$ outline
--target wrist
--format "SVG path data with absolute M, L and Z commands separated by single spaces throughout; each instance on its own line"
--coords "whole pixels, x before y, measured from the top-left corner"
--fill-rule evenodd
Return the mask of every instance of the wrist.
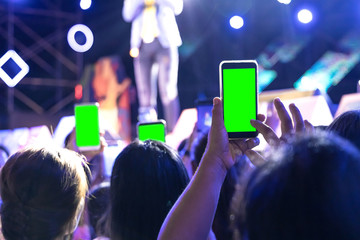
M 213 153 L 209 152 L 205 152 L 201 161 L 201 167 L 206 171 L 215 176 L 212 176 L 220 179 L 225 178 L 226 175 L 228 170 L 223 161 L 220 157 Z

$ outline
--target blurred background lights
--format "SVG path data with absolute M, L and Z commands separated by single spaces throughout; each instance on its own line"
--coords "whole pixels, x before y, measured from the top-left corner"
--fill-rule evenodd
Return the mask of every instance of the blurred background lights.
M 72 26 L 68 32 L 67 38 L 68 42 L 68 43 L 73 50 L 77 52 L 85 52 L 89 50 L 92 46 L 93 45 L 94 37 L 92 31 L 85 25 L 81 24 L 77 24 L 73 26 Z M 85 37 L 84 42 L 83 40 L 80 44 L 77 40 L 75 35 L 79 32 L 82 33 Z
M 25 61 L 13 50 L 8 50 L 0 59 L 0 79 L 2 79 L 9 87 L 13 87 L 19 83 L 28 73 L 29 71 L 29 67 Z
M 244 23 L 244 21 L 242 17 L 238 16 L 235 16 L 231 17 L 229 22 L 231 27 L 235 29 L 241 29 L 239 28 L 243 27 Z
M 279 3 L 286 4 L 286 5 L 290 4 L 292 0 L 278 0 Z
M 313 18 L 312 12 L 307 9 L 303 9 L 299 11 L 297 17 L 298 15 L 298 20 L 302 23 L 306 24 L 311 22 Z
M 139 49 L 135 47 L 136 48 L 132 48 L 129 53 L 131 57 L 135 58 L 138 57 L 139 53 Z
M 80 3 L 80 5 L 81 9 L 86 10 L 90 8 L 92 3 L 92 1 L 90 0 L 81 0 Z

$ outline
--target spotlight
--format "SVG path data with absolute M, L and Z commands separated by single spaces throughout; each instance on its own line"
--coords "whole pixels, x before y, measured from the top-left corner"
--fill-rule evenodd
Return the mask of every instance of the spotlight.
M 81 9 L 86 10 L 90 8 L 92 3 L 92 1 L 90 0 L 81 0 L 80 3 L 80 5 Z
M 243 27 L 244 23 L 244 21 L 242 17 L 238 16 L 234 16 L 230 18 L 229 22 L 231 27 L 235 29 L 241 29 L 239 28 Z
M 278 2 L 286 5 L 290 4 L 292 0 L 277 0 Z
M 89 50 L 92 46 L 93 45 L 94 37 L 92 31 L 86 26 L 82 24 L 77 24 L 70 28 L 70 29 L 67 36 L 68 43 L 73 50 L 77 52 L 85 52 Z M 75 33 L 80 32 L 84 34 L 85 38 L 85 42 L 84 44 L 80 44 L 76 41 L 75 37 Z
M 307 9 L 303 9 L 299 11 L 297 15 L 298 19 L 301 23 L 307 24 L 311 22 L 313 19 L 313 15 L 311 11 Z
M 129 51 L 131 52 L 129 53 L 131 57 L 136 58 L 138 57 L 139 53 L 139 49 L 137 48 L 133 48 Z

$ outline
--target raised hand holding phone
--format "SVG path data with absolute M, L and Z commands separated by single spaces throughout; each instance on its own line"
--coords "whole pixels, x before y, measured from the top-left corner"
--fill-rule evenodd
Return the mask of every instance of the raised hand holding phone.
M 140 141 L 153 140 L 162 141 L 160 142 L 165 142 L 166 130 L 166 122 L 163 120 L 157 120 L 159 121 L 138 123 L 137 125 L 138 137 Z
M 256 61 L 248 60 L 244 61 L 240 60 L 236 60 L 232 61 L 222 61 L 219 66 L 220 84 L 220 94 L 223 104 L 224 123 L 230 139 L 245 138 L 249 138 L 256 137 L 258 134 L 257 130 L 250 124 L 250 119 L 256 119 L 257 115 L 258 101 L 257 83 L 258 67 Z
M 209 234 L 217 205 L 222 184 L 228 171 L 243 154 L 248 150 L 256 146 L 259 142 L 257 138 L 228 140 L 228 134 L 224 125 L 222 103 L 220 98 L 214 98 L 213 102 L 212 119 L 212 123 L 208 139 L 208 144 L 205 152 L 202 158 L 200 165 L 191 181 L 174 205 L 162 225 L 158 238 L 158 240 L 173 239 L 185 239 L 189 240 L 208 239 Z
M 99 150 L 101 146 L 100 136 L 99 117 L 99 107 L 98 103 L 85 103 L 81 104 L 76 104 L 74 109 L 75 115 L 75 126 L 76 144 L 80 151 L 90 151 Z

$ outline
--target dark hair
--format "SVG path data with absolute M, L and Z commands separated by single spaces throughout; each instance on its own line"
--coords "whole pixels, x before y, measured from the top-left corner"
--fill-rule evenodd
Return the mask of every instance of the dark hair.
M 349 140 L 359 148 L 360 148 L 360 110 L 351 110 L 353 111 L 349 111 L 345 112 L 337 117 L 326 129 L 328 131 L 334 132 L 344 138 Z
M 242 239 L 259 240 L 286 240 L 290 239 L 295 240 L 341 239 L 354 240 L 360 238 L 360 166 L 359 151 L 349 142 L 335 135 L 318 132 L 314 134 L 301 136 L 291 141 L 272 154 L 268 162 L 253 173 L 247 186 L 244 201 L 237 204 L 240 215 L 238 229 L 242 230 Z
M 9 152 L 9 151 L 5 146 L 1 145 L 0 146 L 0 168 L 2 168 L 5 163 L 10 155 Z
M 197 137 L 194 141 L 193 145 L 191 148 L 191 163 L 193 172 L 194 174 L 199 165 L 206 148 L 207 144 L 208 137 L 208 133 L 199 133 Z
M 87 175 L 89 171 L 82 158 L 76 153 L 72 151 L 64 149 L 48 148 L 39 148 L 33 147 L 19 151 L 10 157 L 2 169 L 1 173 L 0 182 L 1 195 L 3 202 L 1 209 L 1 213 L 2 231 L 5 238 L 9 240 L 18 239 L 39 239 L 50 240 L 71 233 L 76 225 L 76 217 L 82 210 L 85 198 L 88 188 Z
M 111 217 L 111 240 L 156 239 L 161 226 L 167 214 L 179 196 L 185 188 L 189 180 L 186 170 L 178 154 L 165 144 L 161 142 L 148 140 L 144 142 L 139 141 L 135 141 L 128 145 L 117 157 L 112 170 L 110 195 L 111 197 L 111 209 L 110 213 Z
M 108 213 L 107 211 L 110 201 L 110 182 L 105 181 L 93 187 L 91 191 L 90 190 L 90 195 L 87 204 L 88 215 L 89 217 L 90 229 L 92 237 L 91 240 L 99 236 L 106 236 L 106 221 Z

